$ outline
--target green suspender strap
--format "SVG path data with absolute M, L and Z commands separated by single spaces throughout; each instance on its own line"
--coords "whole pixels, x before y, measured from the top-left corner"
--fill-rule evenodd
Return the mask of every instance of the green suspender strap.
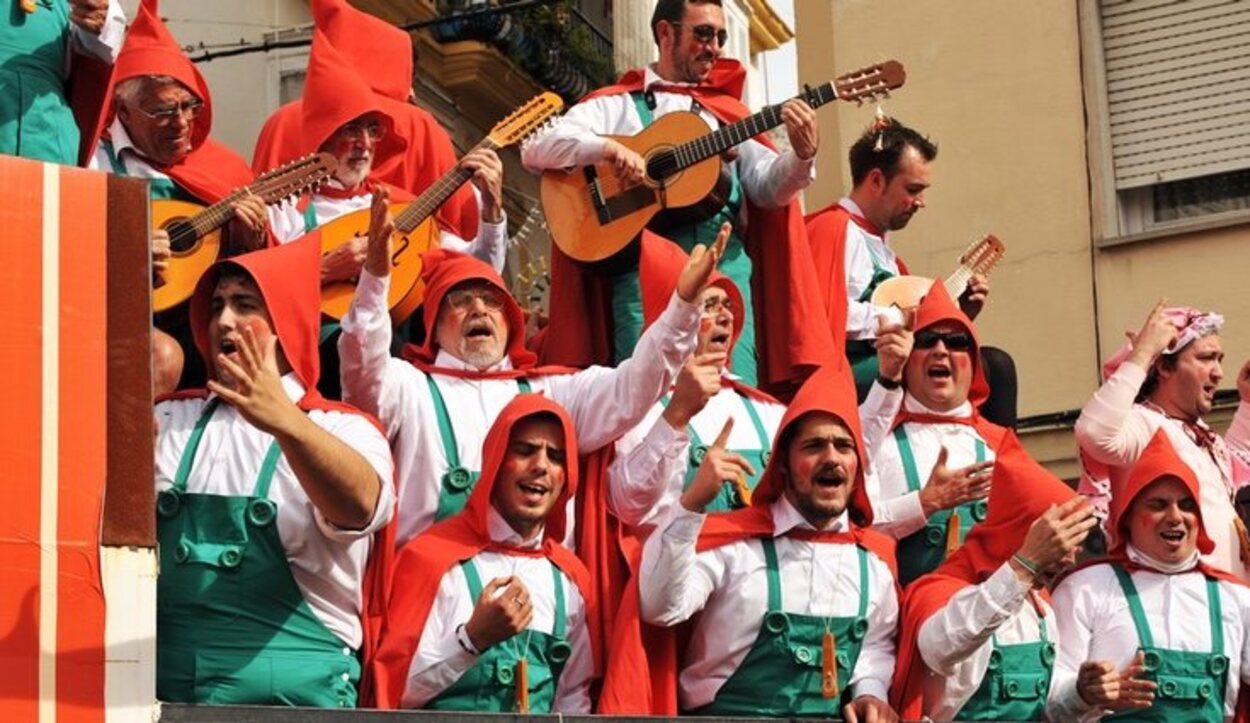
M 641 120 L 644 129 L 650 126 L 654 121 L 654 115 L 649 105 L 643 92 L 636 91 L 629 94 L 632 100 Z
M 149 199 L 154 200 L 178 200 L 199 203 L 196 199 L 186 192 L 170 178 L 146 178 L 149 184 Z M 110 142 L 102 141 L 101 146 L 107 155 L 114 174 L 120 176 L 129 176 L 129 173 Z
M 310 233 L 318 227 L 317 214 L 310 198 L 302 213 L 305 234 Z
M 987 500 L 977 500 L 957 507 L 952 510 L 939 510 L 929 517 L 924 528 L 899 541 L 898 559 L 900 585 L 904 587 L 912 581 L 933 570 L 945 560 L 948 528 L 952 514 L 957 515 L 959 527 L 959 543 L 962 544 L 972 527 L 985 519 L 988 513 Z M 921 477 L 906 430 L 906 424 L 901 424 L 893 431 L 909 492 L 919 492 L 922 486 Z M 984 462 L 988 456 L 985 442 L 978 437 L 975 442 L 975 462 Z
M 1111 719 L 1142 721 L 1222 721 L 1224 717 L 1224 701 L 1229 660 L 1225 653 L 1221 601 L 1217 580 L 1205 578 L 1212 652 L 1207 653 L 1161 648 L 1156 646 L 1137 590 L 1129 573 L 1117 564 L 1112 568 L 1127 600 L 1139 641 L 1139 648 L 1143 653 L 1145 671 L 1141 677 L 1158 683 L 1158 693 L 1154 703 L 1149 709 L 1114 715 Z
M 438 424 L 441 442 L 448 464 L 448 469 L 440 479 L 440 493 L 434 521 L 440 521 L 460 512 L 467 502 L 468 497 L 480 476 L 480 472 L 467 470 L 461 463 L 455 433 L 444 397 L 432 375 L 427 374 L 426 377 Z M 530 393 L 532 388 L 528 380 L 520 377 L 517 382 L 520 393 Z

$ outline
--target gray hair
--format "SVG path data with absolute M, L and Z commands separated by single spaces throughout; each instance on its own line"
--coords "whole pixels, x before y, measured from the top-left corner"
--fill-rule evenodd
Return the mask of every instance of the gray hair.
M 183 85 L 175 78 L 168 75 L 141 75 L 125 79 L 116 85 L 114 92 L 114 103 L 130 106 L 137 106 L 140 102 L 166 86 L 172 84 Z

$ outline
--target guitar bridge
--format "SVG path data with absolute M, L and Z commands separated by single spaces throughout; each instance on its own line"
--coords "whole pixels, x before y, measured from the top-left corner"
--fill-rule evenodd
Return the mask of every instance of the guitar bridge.
M 599 183 L 597 171 L 593 165 L 583 167 L 592 203 L 601 226 L 605 226 L 613 220 L 611 211 L 603 196 L 602 190 Z

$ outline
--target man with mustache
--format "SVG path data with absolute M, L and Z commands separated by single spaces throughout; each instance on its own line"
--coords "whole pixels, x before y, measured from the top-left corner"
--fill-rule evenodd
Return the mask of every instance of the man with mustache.
M 491 426 L 482 448 L 483 473 L 464 510 L 409 541 L 399 553 L 387 616 L 388 624 L 375 665 L 378 706 L 451 711 L 589 714 L 589 686 L 597 665 L 590 632 L 594 603 L 590 573 L 563 544 L 567 504 L 574 497 L 579 479 L 577 441 L 571 417 L 561 406 L 538 394 L 521 394 L 507 404 Z
M 916 213 L 925 207 L 925 193 L 931 185 L 931 167 L 939 148 L 925 136 L 894 118 L 883 118 L 859 137 L 848 151 L 853 187 L 848 196 L 807 217 L 807 230 L 829 320 L 843 318 L 835 310 L 845 309 L 846 353 L 854 370 L 859 395 L 862 402 L 877 374 L 877 357 L 874 350 L 880 325 L 908 325 L 904 312 L 895 306 L 874 306 L 870 300 L 877 286 L 886 279 L 910 273 L 889 242 L 888 232 L 904 229 Z M 1010 357 L 1000 350 L 988 348 L 981 350 L 995 394 L 983 412 L 1001 426 L 1015 426 L 1015 372 Z M 961 311 L 974 321 L 990 294 L 987 276 L 973 275 L 958 300 Z
M 689 252 L 697 243 L 709 244 L 726 221 L 734 228 L 721 270 L 734 281 L 743 297 L 743 333 L 733 353 L 733 368 L 746 383 L 769 387 L 796 386 L 814 367 L 832 359 L 832 343 L 812 321 L 818 297 L 795 197 L 810 184 L 819 142 L 815 111 L 797 98 L 783 103 L 781 115 L 792 150 L 779 154 L 763 136 L 738 144 L 725 168 L 731 174 L 732 188 L 725 206 L 709 219 L 698 224 L 658 222 L 654 229 Z M 740 100 L 746 73 L 738 62 L 723 57 L 728 36 L 721 0 L 661 0 L 656 3 L 650 24 L 659 54 L 656 64 L 629 71 L 616 85 L 593 92 L 566 113 L 561 123 L 522 150 L 522 161 L 531 172 L 610 162 L 623 188 L 642 183 L 646 171 L 642 156 L 604 135 L 636 135 L 665 113 L 695 111 L 712 129 L 750 114 Z M 586 278 L 568 257 L 553 251 L 551 299 L 552 325 L 564 333 L 546 340 L 543 359 L 566 364 L 613 363 L 631 356 L 643 325 L 638 273 L 633 267 L 602 281 Z M 766 323 L 761 325 L 758 344 L 755 324 L 757 304 Z M 600 298 L 611 299 L 601 309 Z
M 948 296 L 943 283 L 935 282 L 915 312 L 914 333 L 898 325 L 884 325 L 878 333 L 876 351 L 880 366 L 877 378 L 860 409 L 871 467 L 867 485 L 876 511 L 873 528 L 899 541 L 899 581 L 902 586 L 933 570 L 962 543 L 973 526 L 985 519 L 993 460 L 1006 430 L 984 419 L 977 410 L 988 390 L 974 324 Z
M 636 425 L 670 384 L 694 347 L 699 315 L 695 302 L 707 284 L 729 234 L 726 229 L 708 251 L 699 246 L 682 272 L 665 310 L 642 338 L 635 356 L 614 368 L 593 367 L 579 372 L 565 368 L 537 367 L 535 356 L 524 347 L 524 318 L 520 307 L 495 269 L 470 256 L 441 248 L 425 254 L 422 278 L 426 286 L 424 321 L 430 332 L 422 346 L 408 345 L 401 360 L 390 357 L 392 331 L 386 305 L 392 223 L 388 218 L 383 198 L 374 196 L 368 255 L 339 341 L 344 399 L 375 415 L 383 422 L 397 458 L 399 492 L 398 543 L 462 509 L 476 480 L 481 461 L 481 441 L 502 408 L 520 392 L 541 391 L 568 410 L 575 423 L 584 453 L 596 451 Z M 568 524 L 567 541 L 572 539 L 572 524 Z
M 158 579 L 157 694 L 162 701 L 195 703 L 355 707 L 361 668 L 356 652 L 366 643 L 361 592 L 374 535 L 393 517 L 392 460 L 387 442 L 373 421 L 345 405 L 328 403 L 317 394 L 319 290 L 315 277 L 321 251 L 314 238 L 217 262 L 201 279 L 190 302 L 190 326 L 211 373 L 208 389 L 184 392 L 157 405 L 156 480 L 160 575 Z
M 698 614 L 685 647 L 677 689 L 682 712 L 710 716 L 842 717 L 849 721 L 897 721 L 885 699 L 895 663 L 894 637 L 898 614 L 891 542 L 869 529 L 873 515 L 863 484 L 863 455 L 853 385 L 844 370 L 823 369 L 808 379 L 787 410 L 768 465 L 748 507 L 728 513 L 704 513 L 727 480 L 748 472 L 748 460 L 726 449 L 733 422 L 726 423 L 670 517 L 647 539 L 642 556 L 640 583 L 641 617 L 654 625 L 674 626 Z
M 1087 721 L 1110 719 L 1141 721 L 1250 721 L 1250 589 L 1242 579 L 1204 561 L 1214 549 L 1200 480 L 1172 443 L 1169 431 L 1160 427 L 1142 449 L 1128 473 L 1113 479 L 1108 522 L 1111 544 L 1110 557 L 1094 561 L 1061 581 L 1055 588 L 1053 599 L 1061 640 L 1047 711 L 1050 720 Z
M 964 545 L 935 571 L 909 585 L 903 596 L 898 666 L 891 698 L 903 719 L 1024 721 L 1041 720 L 1052 677 L 1059 631 L 1046 587 L 1054 576 L 1074 563 L 1077 552 L 1096 521 L 1088 504 L 1067 485 L 1033 461 L 1010 432 L 999 451 L 987 519 L 973 530 Z
M 1225 436 L 1216 435 L 1202 418 L 1211 411 L 1216 390 L 1223 379 L 1221 329 L 1224 319 L 1219 314 L 1181 307 L 1168 308 L 1161 299 L 1143 324 L 1104 365 L 1104 383 L 1082 410 L 1075 427 L 1083 473 L 1079 490 L 1090 498 L 1101 519 L 1107 520 L 1114 484 L 1124 479 L 1156 432 L 1162 429 L 1175 450 L 1198 478 L 1206 532 L 1214 548 L 1203 552 L 1205 561 L 1250 580 L 1250 541 L 1231 501 L 1238 489 L 1250 483 L 1250 360 L 1241 367 L 1236 380 L 1240 403 Z

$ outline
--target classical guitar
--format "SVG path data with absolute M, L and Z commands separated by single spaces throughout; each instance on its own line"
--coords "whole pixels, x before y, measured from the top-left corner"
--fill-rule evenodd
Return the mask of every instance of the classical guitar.
M 433 216 L 441 205 L 473 175 L 469 170 L 457 165 L 450 169 L 413 202 L 391 205 L 396 230 L 392 243 L 390 288 L 388 302 L 392 320 L 397 324 L 407 318 L 421 303 L 425 289 L 420 277 L 422 253 L 439 245 L 439 228 Z M 494 126 L 489 134 L 473 148 L 499 150 L 520 142 L 538 130 L 563 109 L 563 101 L 554 93 L 546 92 L 535 97 Z M 363 209 L 343 216 L 321 227 L 322 253 L 327 253 L 357 237 L 367 237 L 370 217 L 370 209 Z M 347 312 L 356 287 L 352 282 L 332 282 L 322 286 L 322 313 L 331 318 L 340 320 Z
M 1005 246 L 994 234 L 988 234 L 970 245 L 960 257 L 957 268 L 943 283 L 951 298 L 956 300 L 964 291 L 973 274 L 987 275 L 1005 254 Z M 876 306 L 896 306 L 906 311 L 916 307 L 935 282 L 931 279 L 919 276 L 897 276 L 881 282 L 874 291 L 870 301 Z
M 585 262 L 603 261 L 623 250 L 653 221 L 665 223 L 663 216 L 695 207 L 710 197 L 710 203 L 682 219 L 684 223 L 713 213 L 724 205 L 724 194 L 715 192 L 724 188 L 721 153 L 781 124 L 781 107 L 778 103 L 713 132 L 696 112 L 673 112 L 665 114 L 635 136 L 610 136 L 641 155 L 647 164 L 644 184 L 621 189 L 611 165 L 604 163 L 579 168 L 546 170 L 540 182 L 541 199 L 553 242 L 572 259 Z M 884 94 L 903 85 L 906 76 L 902 64 L 890 61 L 845 74 L 818 87 L 809 87 L 799 97 L 815 108 L 837 99 L 861 101 Z
M 278 203 L 286 198 L 297 196 L 329 179 L 338 163 L 329 153 L 320 153 L 299 159 L 261 174 L 251 183 L 208 207 L 178 200 L 157 200 L 152 202 L 152 218 L 154 228 L 166 230 L 169 235 L 172 254 L 167 269 L 155 274 L 153 289 L 153 307 L 155 312 L 164 312 L 187 300 L 191 295 L 200 277 L 218 258 L 221 247 L 221 229 L 234 215 L 232 204 L 249 194 L 259 196 L 265 204 Z

